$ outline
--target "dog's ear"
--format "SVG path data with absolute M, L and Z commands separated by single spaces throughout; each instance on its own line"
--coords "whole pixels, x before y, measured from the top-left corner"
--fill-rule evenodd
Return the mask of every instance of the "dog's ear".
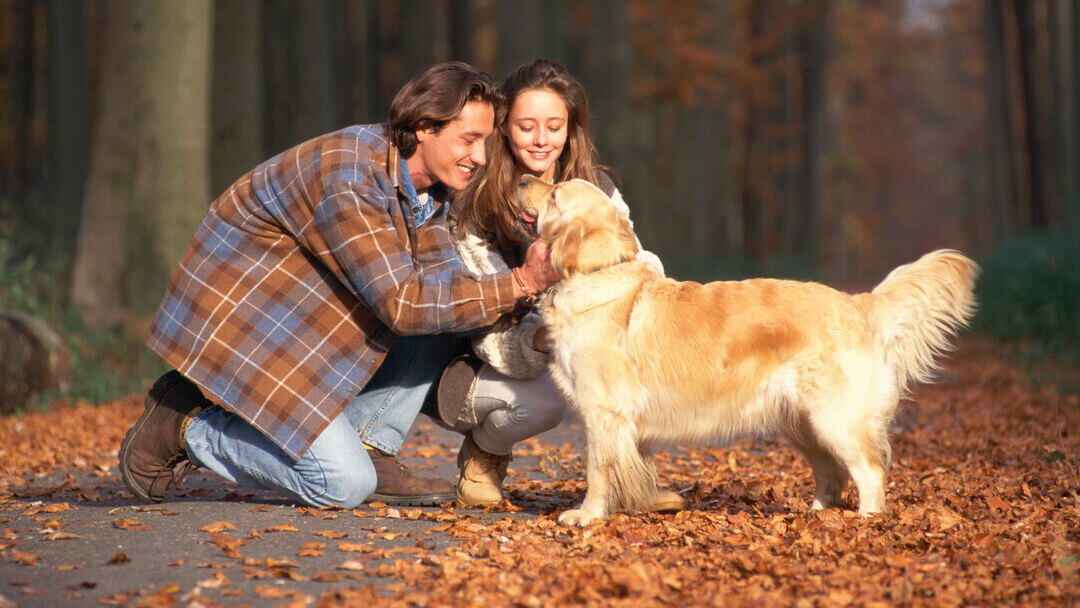
M 637 244 L 628 222 L 617 213 L 602 213 L 587 216 L 581 215 L 563 222 L 562 229 L 557 230 L 550 246 L 550 257 L 552 266 L 560 275 L 563 280 L 576 273 L 585 273 L 632 260 L 637 252 Z
M 572 274 L 577 272 L 580 266 L 580 256 L 585 230 L 583 224 L 573 223 L 567 223 L 562 226 L 563 230 L 558 230 L 550 243 L 550 260 L 552 268 L 559 274 L 561 279 L 565 280 Z

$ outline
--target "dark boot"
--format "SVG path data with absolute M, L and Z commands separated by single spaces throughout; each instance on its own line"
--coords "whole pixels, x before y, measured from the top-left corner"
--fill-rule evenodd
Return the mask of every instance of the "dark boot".
M 456 498 L 455 488 L 450 482 L 442 479 L 416 476 L 403 464 L 398 461 L 395 456 L 387 454 L 376 449 L 368 448 L 367 452 L 375 468 L 377 479 L 375 492 L 368 497 L 367 502 L 382 502 L 388 505 L 405 506 L 433 506 L 453 502 Z
M 149 502 L 160 502 L 183 478 L 193 466 L 190 462 L 182 442 L 181 432 L 185 418 L 194 415 L 202 408 L 210 405 L 196 385 L 176 371 L 170 371 L 156 381 L 145 400 L 145 409 L 142 415 L 126 434 L 119 451 L 119 466 L 124 482 L 138 499 Z

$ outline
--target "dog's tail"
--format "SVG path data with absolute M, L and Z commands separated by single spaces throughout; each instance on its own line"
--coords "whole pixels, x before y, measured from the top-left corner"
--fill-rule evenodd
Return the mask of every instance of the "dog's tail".
M 974 283 L 979 271 L 977 263 L 956 251 L 943 249 L 928 253 L 915 262 L 895 268 L 870 294 L 857 297 L 876 340 L 883 349 L 886 362 L 896 370 L 900 391 L 904 393 L 911 381 L 925 382 L 931 380 L 936 367 L 935 358 L 951 348 L 950 339 L 962 328 L 968 325 L 975 312 Z

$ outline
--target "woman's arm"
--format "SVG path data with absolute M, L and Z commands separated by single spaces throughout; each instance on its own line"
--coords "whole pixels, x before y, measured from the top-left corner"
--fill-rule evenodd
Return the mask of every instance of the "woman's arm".
M 536 335 L 538 331 L 543 335 L 543 323 L 538 314 L 533 312 L 525 315 L 515 323 L 512 318 L 504 317 L 489 330 L 473 338 L 472 345 L 475 353 L 498 372 L 514 378 L 529 378 L 536 377 L 546 372 L 549 359 L 547 353 L 537 350 Z M 508 268 L 508 264 L 495 247 L 469 227 L 455 226 L 452 230 L 454 244 L 466 267 L 474 273 L 483 274 L 496 274 Z

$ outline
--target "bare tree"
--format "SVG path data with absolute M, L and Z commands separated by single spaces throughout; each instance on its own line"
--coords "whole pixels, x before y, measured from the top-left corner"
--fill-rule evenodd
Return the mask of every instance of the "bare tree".
M 135 130 L 134 101 L 137 79 L 136 62 L 129 60 L 139 54 L 138 28 L 144 5 L 123 0 L 104 0 L 101 11 L 102 33 L 101 69 L 97 89 L 97 110 L 92 131 L 91 148 L 80 226 L 72 272 L 71 302 L 86 324 L 93 329 L 100 330 L 116 327 L 123 319 L 123 302 L 121 296 L 121 281 L 126 264 L 124 229 L 131 201 L 136 141 L 131 137 Z
M 72 302 L 88 325 L 96 329 L 115 327 L 124 319 L 123 311 L 147 312 L 158 303 L 166 282 L 209 203 L 208 137 L 209 133 L 209 67 L 211 8 L 209 0 L 196 0 L 174 3 L 147 3 L 124 0 L 107 0 L 102 6 L 103 56 L 97 115 L 92 139 L 90 164 L 72 281 Z
M 136 112 L 139 122 L 132 212 L 129 218 L 127 255 L 129 260 L 139 260 L 139 264 L 129 264 L 125 277 L 125 292 L 127 305 L 135 312 L 152 310 L 159 302 L 167 281 L 208 207 L 210 200 L 208 154 L 210 57 L 212 22 L 212 7 L 209 0 L 187 0 L 183 2 L 147 2 L 144 52 Z
M 211 103 L 211 192 L 216 195 L 265 158 L 263 141 L 264 106 L 263 102 L 261 4 L 259 0 L 215 0 Z

